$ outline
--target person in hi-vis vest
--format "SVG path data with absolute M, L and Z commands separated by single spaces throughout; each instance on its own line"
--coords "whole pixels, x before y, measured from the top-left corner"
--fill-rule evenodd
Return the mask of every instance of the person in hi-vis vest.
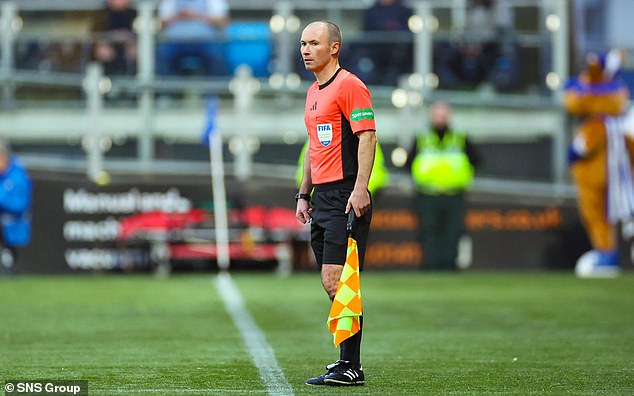
M 407 165 L 411 170 L 411 174 L 416 191 L 416 208 L 419 214 L 420 228 L 420 239 L 423 249 L 423 268 L 431 270 L 455 270 L 459 239 L 464 232 L 465 194 L 472 182 L 475 167 L 478 161 L 477 154 L 464 133 L 451 129 L 451 108 L 446 102 L 436 102 L 430 106 L 430 130 L 417 135 L 409 151 Z
M 371 195 L 375 200 L 379 191 L 388 186 L 389 182 L 389 172 L 386 166 L 383 152 L 379 143 L 377 142 L 376 147 L 374 163 L 368 186 Z M 296 173 L 296 182 L 298 188 L 301 184 L 303 173 L 304 159 L 309 143 L 308 139 L 301 150 L 298 162 L 298 167 Z

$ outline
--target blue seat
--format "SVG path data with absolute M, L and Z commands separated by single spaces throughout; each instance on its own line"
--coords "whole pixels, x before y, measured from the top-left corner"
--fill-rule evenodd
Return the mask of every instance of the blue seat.
M 238 22 L 232 22 L 226 29 L 227 42 L 225 48 L 225 55 L 228 69 L 232 75 L 238 67 L 243 64 L 249 65 L 255 77 L 265 77 L 269 75 L 269 65 L 272 54 L 272 35 L 268 23 L 257 21 L 240 21 Z

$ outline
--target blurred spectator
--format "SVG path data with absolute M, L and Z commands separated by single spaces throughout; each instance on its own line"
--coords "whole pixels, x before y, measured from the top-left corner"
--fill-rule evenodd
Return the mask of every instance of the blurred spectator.
M 396 85 L 400 75 L 412 72 L 412 36 L 408 26 L 408 22 L 413 13 L 412 9 L 403 4 L 401 0 L 376 0 L 375 4 L 365 10 L 363 15 L 362 30 L 369 33 L 363 44 L 357 44 L 352 50 L 353 64 L 351 68 L 366 84 Z
M 519 49 L 513 37 L 513 25 L 511 8 L 507 0 L 470 0 L 466 13 L 466 18 L 464 30 L 460 38 L 454 42 L 437 42 L 434 49 L 434 69 L 439 78 L 440 88 L 476 87 L 485 82 L 490 82 L 499 90 L 508 90 L 514 88 L 519 82 L 519 68 L 518 55 Z
M 455 270 L 458 242 L 464 231 L 465 193 L 472 181 L 474 168 L 478 163 L 478 156 L 464 134 L 451 128 L 451 108 L 447 103 L 437 102 L 430 106 L 431 130 L 417 136 L 411 146 L 407 164 L 411 169 L 413 181 L 417 192 L 417 206 L 420 222 L 420 238 L 424 256 L 424 268 L 431 270 Z
M 157 45 L 157 72 L 161 75 L 173 75 L 190 73 L 200 69 L 208 75 L 225 75 L 227 71 L 222 49 L 223 31 L 229 20 L 229 9 L 226 0 L 163 0 L 160 5 L 159 16 L 163 31 L 162 41 Z
M 83 38 L 65 36 L 65 26 L 72 26 L 66 22 L 75 18 L 74 11 L 54 12 L 43 12 L 37 8 L 32 10 L 28 7 L 22 8 L 20 2 L 15 2 L 18 7 L 18 16 L 24 26 L 31 28 L 39 26 L 50 30 L 52 34 L 44 37 L 27 34 L 27 38 L 21 36 L 20 32 L 16 38 L 14 50 L 15 68 L 20 69 L 77 73 L 81 73 L 90 51 L 86 46 Z M 58 21 L 64 21 L 61 25 Z
M 54 41 L 43 45 L 39 44 L 42 55 L 42 61 L 40 65 L 40 70 L 80 73 L 82 66 L 82 62 L 85 58 L 84 44 L 75 40 L 66 41 Z
M 10 154 L 4 142 L 0 142 L 0 212 L 2 240 L 2 250 L 0 254 L 1 272 L 8 273 L 14 273 L 18 247 L 26 246 L 30 241 L 30 214 L 32 186 L 26 170 L 18 160 Z
M 42 56 L 41 45 L 37 39 L 32 38 L 27 40 L 20 39 L 15 42 L 15 51 L 14 55 L 15 59 L 15 67 L 18 69 L 27 69 L 31 70 L 39 68 L 42 61 Z M 24 23 L 25 19 L 28 24 L 28 13 L 18 10 L 18 16 Z
M 37 40 L 29 40 L 25 41 L 20 41 L 16 43 L 15 54 L 15 67 L 18 69 L 22 69 L 33 70 L 40 69 L 43 63 L 41 45 Z
M 102 9 L 95 14 L 92 23 L 91 29 L 96 38 L 93 47 L 92 58 L 104 64 L 104 73 L 108 75 L 135 74 L 137 53 L 136 38 L 133 29 L 133 23 L 137 16 L 137 10 L 131 6 L 131 0 L 107 0 Z

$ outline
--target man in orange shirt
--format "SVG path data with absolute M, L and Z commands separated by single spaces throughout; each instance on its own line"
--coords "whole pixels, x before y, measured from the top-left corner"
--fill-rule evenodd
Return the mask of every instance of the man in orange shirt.
M 357 216 L 352 228 L 359 247 L 359 264 L 362 269 L 372 210 L 368 184 L 374 160 L 376 141 L 374 113 L 369 91 L 365 85 L 357 76 L 341 68 L 338 60 L 342 41 L 340 27 L 329 21 L 318 21 L 309 24 L 302 32 L 300 44 L 302 57 L 306 68 L 314 73 L 316 81 L 307 91 L 305 119 L 309 142 L 308 154 L 305 158 L 302 181 L 296 199 L 297 203 L 296 216 L 301 223 L 311 222 L 311 245 L 321 270 L 322 284 L 330 299 L 334 299 L 346 257 L 347 243 L 346 225 L 348 214 L 352 209 Z M 341 343 L 340 359 L 327 367 L 327 373 L 307 380 L 308 385 L 363 385 L 364 375 L 360 361 L 361 331 Z

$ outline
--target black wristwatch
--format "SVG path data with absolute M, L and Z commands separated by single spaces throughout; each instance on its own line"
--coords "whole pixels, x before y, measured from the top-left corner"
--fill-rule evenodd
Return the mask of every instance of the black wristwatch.
M 311 198 L 310 194 L 298 193 L 295 196 L 296 203 L 299 199 L 302 199 L 307 201 L 310 202 Z

